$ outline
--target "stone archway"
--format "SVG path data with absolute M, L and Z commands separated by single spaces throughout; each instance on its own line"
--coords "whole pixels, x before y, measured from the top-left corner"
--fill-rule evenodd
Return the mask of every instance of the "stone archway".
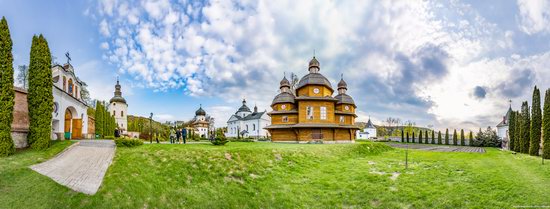
M 73 107 L 67 107 L 65 111 L 64 118 L 64 138 L 67 139 L 77 139 L 82 138 L 82 119 L 78 118 L 78 114 L 75 108 Z

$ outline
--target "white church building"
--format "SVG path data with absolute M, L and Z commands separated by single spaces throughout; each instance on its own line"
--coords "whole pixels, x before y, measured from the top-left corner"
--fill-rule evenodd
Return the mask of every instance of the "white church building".
M 377 134 L 376 128 L 371 121 L 369 117 L 369 119 L 364 129 L 356 131 L 356 139 L 367 139 L 376 138 Z
M 73 66 L 69 63 L 62 65 L 55 65 L 52 67 L 53 87 L 54 109 L 52 113 L 52 139 L 79 139 L 87 137 L 88 125 L 87 107 L 81 96 L 82 85 L 86 85 L 75 75 Z
M 511 104 L 508 110 L 504 116 L 502 118 L 501 122 L 496 126 L 497 128 L 497 135 L 502 141 L 502 148 L 505 149 L 509 149 L 509 139 L 508 135 L 509 123 L 509 118 L 512 111 Z
M 114 95 L 110 100 L 109 102 L 108 111 L 115 119 L 118 128 L 121 132 L 121 134 L 126 134 L 127 132 L 126 133 L 128 126 L 127 117 L 127 113 L 128 105 L 125 99 L 122 97 L 121 86 L 119 83 L 119 81 L 117 77 L 117 82 L 115 86 L 115 90 Z
M 252 137 L 257 138 L 268 137 L 269 135 L 268 131 L 263 128 L 271 124 L 271 119 L 266 113 L 266 111 L 261 112 L 260 113 L 255 105 L 253 113 L 246 105 L 246 100 L 243 99 L 242 106 L 238 109 L 236 113 L 231 116 L 227 122 L 227 132 L 225 133 L 226 137 L 238 137 L 238 133 L 242 137 Z

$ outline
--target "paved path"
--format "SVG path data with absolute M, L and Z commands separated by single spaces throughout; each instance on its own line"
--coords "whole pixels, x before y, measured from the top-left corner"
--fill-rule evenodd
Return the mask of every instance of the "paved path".
M 427 144 L 397 143 L 385 143 L 388 145 L 399 148 L 406 148 L 408 144 L 408 149 L 416 149 L 429 151 L 450 152 L 470 152 L 485 153 L 485 149 L 481 147 L 460 146 L 444 145 L 433 145 Z
M 31 166 L 31 168 L 37 172 L 49 177 L 60 184 L 68 187 L 76 191 L 91 195 L 95 194 L 101 185 L 104 176 L 113 159 L 115 152 L 115 143 L 111 140 L 80 140 L 55 157 L 45 162 Z

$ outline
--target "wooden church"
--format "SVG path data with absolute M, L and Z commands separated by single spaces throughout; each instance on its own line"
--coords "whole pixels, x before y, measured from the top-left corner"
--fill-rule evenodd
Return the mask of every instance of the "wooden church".
M 319 73 L 320 69 L 320 64 L 314 56 L 309 63 L 308 74 L 301 78 L 296 87 L 295 90 L 291 90 L 291 85 L 285 76 L 280 83 L 280 93 L 274 99 L 271 105 L 273 111 L 268 113 L 271 117 L 271 125 L 266 127 L 272 137 L 272 142 L 283 142 L 306 143 L 310 142 L 331 143 L 351 143 L 355 142 L 355 132 L 360 129 L 355 125 L 355 118 L 357 117 L 355 113 L 356 106 L 352 97 L 346 94 L 347 88 L 347 84 L 342 78 L 337 86 L 338 94 L 333 97 L 334 91 L 328 79 Z

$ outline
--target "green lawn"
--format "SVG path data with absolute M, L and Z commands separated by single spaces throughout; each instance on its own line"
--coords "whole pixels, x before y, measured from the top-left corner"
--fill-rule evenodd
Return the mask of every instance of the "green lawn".
M 92 196 L 76 193 L 30 170 L 27 166 L 43 161 L 68 146 L 69 142 L 59 142 L 45 152 L 24 151 L 7 158 L 0 158 L 0 208 L 510 208 L 514 206 L 550 206 L 550 163 L 542 166 L 539 158 L 491 149 L 484 153 L 450 153 L 409 150 L 410 164 L 408 170 L 404 170 L 404 150 L 391 148 L 381 143 L 365 143 L 334 145 L 310 145 L 231 142 L 221 148 L 205 144 L 183 145 L 155 144 L 134 148 L 118 148 L 114 162 L 110 168 L 98 193 Z

